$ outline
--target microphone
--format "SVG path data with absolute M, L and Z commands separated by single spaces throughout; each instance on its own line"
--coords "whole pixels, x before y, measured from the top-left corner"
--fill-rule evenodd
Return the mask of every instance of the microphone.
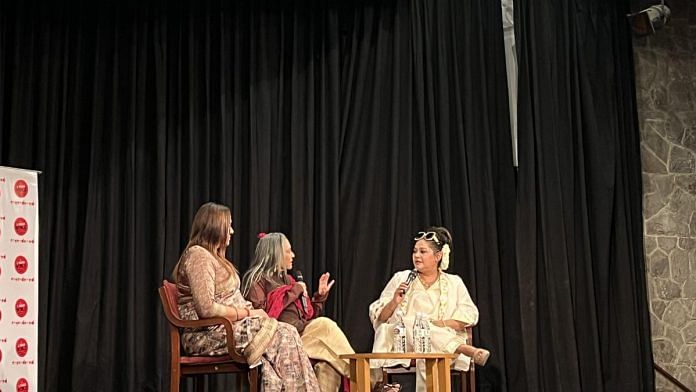
M 306 313 L 308 309 L 307 305 L 307 301 L 306 297 L 303 293 L 300 297 L 300 298 L 303 308 L 303 309 Z M 304 282 L 304 279 L 301 271 L 296 269 L 295 273 L 297 282 Z
M 404 282 L 408 285 L 406 286 L 410 286 L 410 285 L 415 279 L 417 277 L 418 271 L 415 267 L 409 274 L 406 281 Z M 403 290 L 402 291 L 405 295 L 406 290 Z

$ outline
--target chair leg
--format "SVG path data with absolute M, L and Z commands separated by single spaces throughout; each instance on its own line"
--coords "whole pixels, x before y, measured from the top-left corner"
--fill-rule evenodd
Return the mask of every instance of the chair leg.
M 258 382 L 259 376 L 259 366 L 257 366 L 249 370 L 248 374 L 249 382 L 249 391 L 252 392 L 258 392 L 259 390 Z
M 180 378 L 178 369 L 172 366 L 170 369 L 170 392 L 179 392 L 180 384 Z

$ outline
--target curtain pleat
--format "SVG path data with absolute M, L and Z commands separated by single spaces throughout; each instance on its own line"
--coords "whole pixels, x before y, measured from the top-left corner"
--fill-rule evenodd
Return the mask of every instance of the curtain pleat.
M 500 4 L 481 0 L 289 1 L 223 2 L 160 1 L 99 3 L 74 0 L 57 3 L 34 0 L 0 4 L 0 164 L 41 170 L 39 373 L 41 390 L 104 391 L 166 390 L 168 386 L 168 333 L 156 289 L 168 277 L 186 241 L 193 213 L 209 199 L 231 206 L 235 233 L 227 256 L 244 272 L 251 261 L 258 231 L 286 232 L 297 255 L 295 263 L 313 287 L 326 270 L 338 281 L 330 294 L 326 313 L 340 324 L 357 351 L 370 351 L 372 336 L 366 310 L 395 271 L 410 268 L 414 233 L 428 225 L 447 225 L 454 237 L 450 270 L 462 277 L 482 313 L 474 343 L 492 351 L 488 366 L 477 368 L 478 388 L 483 391 L 630 390 L 651 389 L 650 352 L 640 232 L 640 177 L 631 75 L 630 40 L 625 29 L 609 23 L 621 15 L 620 6 L 565 1 L 516 4 L 520 60 L 519 133 L 520 173 L 512 165 L 503 36 Z M 211 377 L 207 382 L 208 390 L 234 389 L 234 377 Z

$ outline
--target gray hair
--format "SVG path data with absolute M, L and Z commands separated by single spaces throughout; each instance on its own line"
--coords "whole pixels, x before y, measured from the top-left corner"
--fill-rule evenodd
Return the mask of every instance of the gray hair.
M 242 291 L 243 296 L 247 296 L 252 286 L 263 278 L 280 275 L 284 278 L 287 273 L 283 264 L 284 260 L 283 245 L 283 240 L 287 241 L 287 237 L 283 233 L 277 232 L 267 234 L 258 240 L 253 261 L 243 278 Z

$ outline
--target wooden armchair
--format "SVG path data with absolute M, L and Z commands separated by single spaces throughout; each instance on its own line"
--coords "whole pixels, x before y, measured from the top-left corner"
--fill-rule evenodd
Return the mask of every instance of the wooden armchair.
M 248 374 L 250 392 L 259 392 L 259 367 L 250 368 L 244 358 L 234 352 L 234 338 L 232 321 L 223 317 L 216 317 L 197 320 L 181 320 L 178 308 L 178 291 L 175 284 L 164 279 L 162 286 L 158 289 L 165 315 L 169 323 L 170 335 L 170 392 L 179 392 L 180 378 L 188 376 L 196 377 L 197 390 L 203 389 L 203 376 L 207 374 L 232 373 L 244 373 Z M 227 338 L 228 355 L 216 356 L 187 356 L 181 354 L 180 328 L 197 328 L 221 324 L 226 328 Z M 241 390 L 241 377 L 239 377 L 237 390 Z
M 475 369 L 475 365 L 472 359 L 468 372 L 454 369 L 451 370 L 452 377 L 459 377 L 461 392 L 476 392 Z M 383 379 L 384 383 L 392 383 L 392 376 L 402 374 L 416 374 L 416 368 L 415 361 L 412 361 L 409 368 L 405 368 L 400 366 L 387 368 L 382 368 Z M 472 327 L 466 327 L 467 337 L 467 344 L 471 344 L 473 335 Z

